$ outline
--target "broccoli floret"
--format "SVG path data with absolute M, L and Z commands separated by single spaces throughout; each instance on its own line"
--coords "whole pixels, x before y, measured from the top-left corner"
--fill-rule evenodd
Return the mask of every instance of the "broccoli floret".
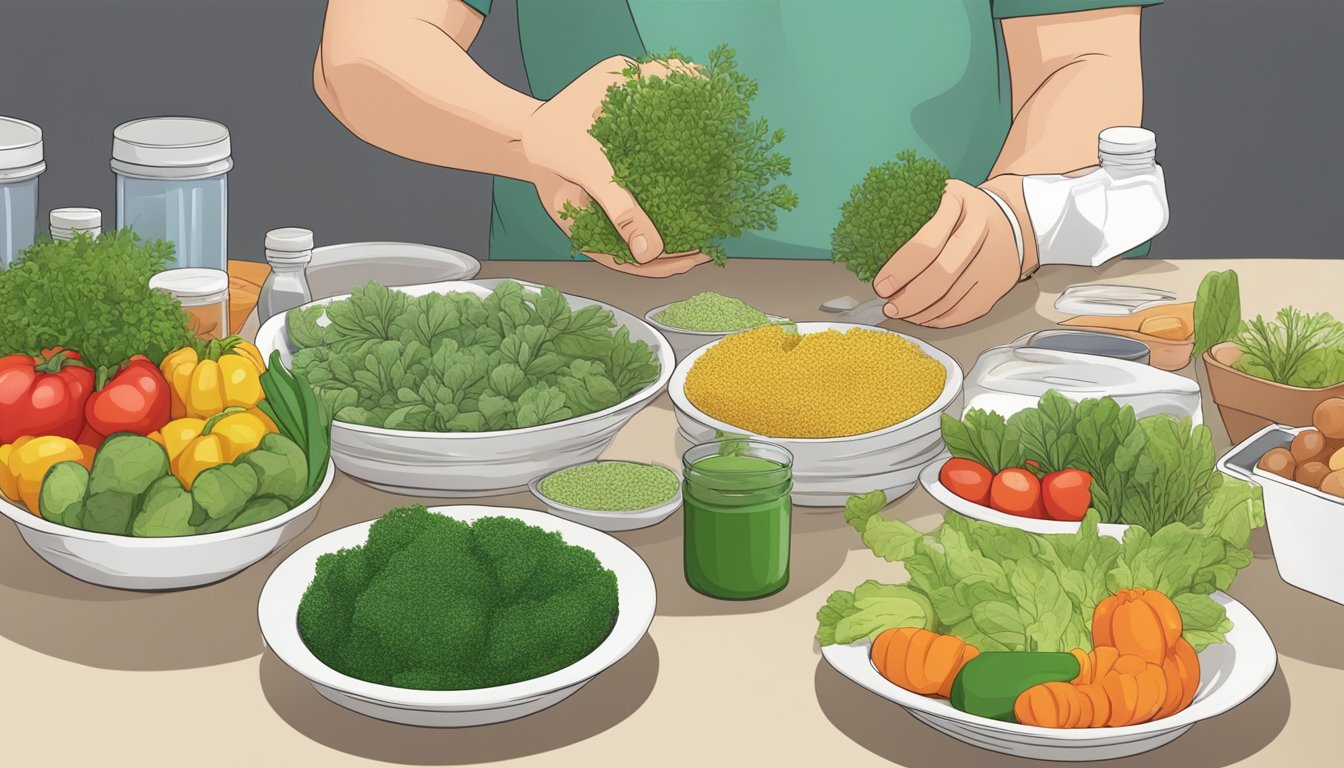
M 527 600 L 498 611 L 492 624 L 490 642 L 484 665 L 497 675 L 498 685 L 536 678 L 573 664 L 595 650 L 610 635 L 617 609 L 617 582 L 611 571 L 602 571 L 545 600 Z
M 719 242 L 751 230 L 777 228 L 777 209 L 790 210 L 797 206 L 797 195 L 784 184 L 771 186 L 777 177 L 790 174 L 790 159 L 773 150 L 785 137 L 781 130 L 771 132 L 764 118 L 752 120 L 750 106 L 757 93 L 757 83 L 737 70 L 732 49 L 721 45 L 710 52 L 702 77 L 678 71 L 663 77 L 638 77 L 638 66 L 625 70 L 626 82 L 609 90 L 590 132 L 603 147 L 617 183 L 630 191 L 656 227 L 668 253 L 700 250 L 721 265 L 727 257 Z M 617 262 L 634 263 L 633 256 L 603 210 L 594 203 L 582 209 L 567 203 L 561 215 L 572 220 L 571 237 L 575 254 L 584 251 L 611 254 Z M 643 61 L 686 59 L 673 52 L 647 57 Z
M 316 565 L 316 574 L 301 600 L 298 612 L 298 624 L 301 637 L 318 658 L 335 658 L 351 633 L 351 621 L 357 597 L 367 588 L 373 574 L 367 566 L 367 554 L 360 548 L 350 548 L 320 556 Z
M 842 215 L 832 234 L 832 259 L 845 264 L 860 280 L 871 282 L 882 267 L 936 212 L 949 177 L 949 169 L 936 161 L 918 156 L 913 150 L 898 153 L 897 160 L 870 169 L 861 182 L 852 188 L 850 199 L 842 205 Z

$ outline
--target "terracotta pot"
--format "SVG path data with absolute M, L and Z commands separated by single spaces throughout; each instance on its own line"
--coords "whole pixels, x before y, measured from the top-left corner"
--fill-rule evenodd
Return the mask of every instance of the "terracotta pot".
M 1288 386 L 1257 378 L 1235 370 L 1231 366 L 1243 353 L 1233 342 L 1227 342 L 1213 347 L 1203 355 L 1210 393 L 1217 406 L 1230 440 L 1235 444 L 1243 441 L 1270 424 L 1298 427 L 1311 426 L 1313 411 L 1320 402 L 1331 397 L 1344 397 L 1344 383 L 1325 388 L 1313 389 Z

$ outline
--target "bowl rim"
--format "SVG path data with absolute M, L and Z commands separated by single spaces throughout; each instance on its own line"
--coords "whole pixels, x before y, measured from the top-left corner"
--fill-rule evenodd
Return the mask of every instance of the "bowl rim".
M 430 432 L 384 428 L 333 419 L 333 430 L 342 430 L 374 436 L 459 441 L 529 435 L 597 420 L 618 414 L 626 409 L 646 404 L 657 396 L 671 379 L 675 368 L 675 358 L 668 340 L 659 329 L 617 306 L 576 294 L 560 292 L 567 299 L 580 299 L 602 307 L 617 316 L 623 314 L 635 322 L 644 324 L 658 342 L 650 347 L 660 366 L 659 377 L 629 397 L 602 410 L 565 420 L 516 429 L 473 432 Z M 519 279 L 505 278 L 475 278 L 385 287 L 417 297 L 429 293 L 462 292 L 461 285 L 491 290 L 506 281 L 517 283 L 526 290 L 539 292 L 543 285 Z M 271 352 L 280 350 L 273 343 L 274 339 L 287 338 L 284 327 L 286 314 L 282 313 L 268 319 L 257 331 L 256 343 L 264 359 L 269 359 Z M 347 299 L 352 295 L 347 293 L 314 300 L 297 308 L 304 309 Z M 617 326 L 626 325 L 617 319 Z
M 537 678 L 486 688 L 446 691 L 409 689 L 363 681 L 335 671 L 317 658 L 298 634 L 297 611 L 303 592 L 310 586 L 318 556 L 367 542 L 368 530 L 378 518 L 339 528 L 314 539 L 289 555 L 269 576 L 260 593 L 257 612 L 261 633 L 267 646 L 286 665 L 313 684 L 374 704 L 416 710 L 486 709 L 521 700 L 532 699 L 585 683 L 626 656 L 646 635 L 656 612 L 656 587 L 652 573 L 637 552 L 608 533 L 545 513 L 516 507 L 484 505 L 445 505 L 428 507 L 431 512 L 467 522 L 490 516 L 507 516 L 548 531 L 559 532 L 566 543 L 591 550 L 603 566 L 616 574 L 618 589 L 618 614 L 611 631 L 598 647 L 573 664 Z
M 571 514 L 610 520 L 627 520 L 645 516 L 652 516 L 666 511 L 670 513 L 683 503 L 680 475 L 671 467 L 658 462 L 646 462 L 623 459 L 596 459 L 566 466 L 546 473 L 529 481 L 528 489 L 537 500 L 552 508 Z M 630 464 L 655 467 L 666 470 L 678 480 L 676 493 L 669 501 L 653 506 L 640 509 L 615 511 L 586 509 L 561 503 L 543 494 L 540 489 L 541 483 L 553 475 L 578 467 L 611 463 Z
M 962 498 L 943 485 L 939 478 L 942 467 L 954 457 L 945 455 L 924 467 L 919 474 L 919 482 L 934 499 L 949 509 L 965 517 L 1005 527 L 1009 527 L 1039 534 L 1070 534 L 1078 531 L 1082 523 L 1045 519 L 1025 518 L 1007 514 Z M 1098 534 L 1122 541 L 1126 531 L 1132 526 L 1125 524 L 1099 523 Z
M 169 549 L 187 546 L 203 546 L 240 539 L 281 527 L 315 508 L 333 484 L 336 474 L 334 461 L 329 457 L 324 479 L 311 496 L 280 515 L 270 519 L 239 528 L 209 533 L 159 537 L 140 537 L 90 531 L 69 527 L 44 519 L 0 496 L 0 513 L 17 525 L 43 534 L 84 541 L 115 545 L 127 549 Z
M 1209 695 L 1199 696 L 1186 708 L 1166 718 L 1128 726 L 1092 728 L 1050 728 L 1009 723 L 961 712 L 945 701 L 907 691 L 884 679 L 872 665 L 869 655 L 870 641 L 862 640 L 846 645 L 828 645 L 821 649 L 823 658 L 839 673 L 854 683 L 902 707 L 982 733 L 990 730 L 999 738 L 1042 738 L 1055 743 L 1073 743 L 1082 746 L 1095 741 L 1128 741 L 1169 732 L 1221 715 L 1239 706 L 1260 691 L 1273 675 L 1277 665 L 1277 653 L 1271 637 L 1251 611 L 1226 593 L 1219 591 L 1211 595 L 1223 607 L 1234 624 L 1225 644 L 1234 650 L 1232 666 L 1220 691 L 1235 683 L 1237 687 L 1214 702 Z
M 677 410 L 703 425 L 728 434 L 755 438 L 783 444 L 827 444 L 870 439 L 898 431 L 919 423 L 947 409 L 960 393 L 964 383 L 964 374 L 956 360 L 942 350 L 922 340 L 890 329 L 859 323 L 838 323 L 813 321 L 796 323 L 799 335 L 830 330 L 846 331 L 854 329 L 876 331 L 895 335 L 918 346 L 923 352 L 943 365 L 946 372 L 945 383 L 937 398 L 917 414 L 895 424 L 876 430 L 855 435 L 824 438 L 795 438 L 761 435 L 710 417 L 691 403 L 685 392 L 685 382 L 687 375 L 697 360 L 722 339 L 705 344 L 678 362 L 668 384 L 669 396 Z
M 721 337 L 756 329 L 765 325 L 740 328 L 729 331 L 701 331 L 681 328 L 663 323 L 653 318 L 655 314 L 661 313 L 673 304 L 679 302 L 669 302 L 653 308 L 644 313 L 643 319 L 660 331 L 698 337 L 709 338 Z M 788 323 L 795 322 L 786 317 L 763 313 L 772 323 Z

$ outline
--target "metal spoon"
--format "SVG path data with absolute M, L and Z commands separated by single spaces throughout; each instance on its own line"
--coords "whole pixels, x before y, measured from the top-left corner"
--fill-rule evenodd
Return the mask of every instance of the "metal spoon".
M 849 295 L 832 299 L 820 305 L 819 310 L 826 313 L 836 315 L 841 319 L 848 322 L 871 325 L 877 325 L 887 319 L 881 308 L 886 304 L 886 300 L 881 298 L 874 299 L 861 303 Z

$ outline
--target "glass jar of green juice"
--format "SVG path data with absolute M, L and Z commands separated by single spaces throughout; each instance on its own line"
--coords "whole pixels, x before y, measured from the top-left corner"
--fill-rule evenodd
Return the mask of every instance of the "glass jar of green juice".
M 766 596 L 782 590 L 788 584 L 791 523 L 792 456 L 785 448 L 766 442 L 747 439 L 725 439 L 698 445 L 687 451 L 683 458 L 684 569 L 687 583 L 698 592 L 720 599 L 752 599 Z

